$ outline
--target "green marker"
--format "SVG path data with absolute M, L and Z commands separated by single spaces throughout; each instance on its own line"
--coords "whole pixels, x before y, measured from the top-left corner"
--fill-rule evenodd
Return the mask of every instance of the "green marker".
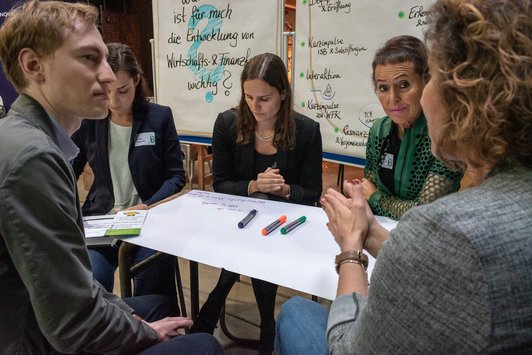
M 306 221 L 306 216 L 301 216 L 301 217 L 294 221 L 290 223 L 285 227 L 281 228 L 280 232 L 283 234 L 283 235 L 288 233 L 297 227 L 302 224 Z

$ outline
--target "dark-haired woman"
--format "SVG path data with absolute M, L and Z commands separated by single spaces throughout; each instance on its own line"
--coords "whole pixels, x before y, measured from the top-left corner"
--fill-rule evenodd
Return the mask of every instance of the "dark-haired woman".
M 108 45 L 109 55 L 108 60 L 117 80 L 109 85 L 109 117 L 103 120 L 85 120 L 78 131 L 72 137 L 81 150 L 73 164 L 76 175 L 79 176 L 88 162 L 94 173 L 94 180 L 82 209 L 84 215 L 96 215 L 113 213 L 125 209 L 147 209 L 149 205 L 157 202 L 180 191 L 185 183 L 185 176 L 180 145 L 170 108 L 148 102 L 141 68 L 130 48 L 126 44 L 112 43 Z M 134 295 L 161 294 L 176 299 L 174 272 L 174 262 L 170 257 L 151 266 L 134 277 Z M 118 249 L 111 247 L 89 249 L 89 253 L 94 276 L 108 291 L 112 291 L 114 283 L 114 273 L 117 266 Z M 134 262 L 142 261 L 156 251 L 143 247 L 136 247 L 132 256 Z
M 432 155 L 426 120 L 422 111 L 420 101 L 423 90 L 429 78 L 429 73 L 425 45 L 416 37 L 404 35 L 390 39 L 376 52 L 372 66 L 374 89 L 387 116 L 376 120 L 370 130 L 366 152 L 365 179 L 362 180 L 364 195 L 375 214 L 392 218 L 398 220 L 411 207 L 431 202 L 440 197 L 458 190 L 463 173 L 451 171 Z
M 212 140 L 213 156 L 214 191 L 230 194 L 270 199 L 292 203 L 310 205 L 316 205 L 322 192 L 322 142 L 318 123 L 292 110 L 292 95 L 285 65 L 279 57 L 269 53 L 254 56 L 245 66 L 241 75 L 241 86 L 242 94 L 238 108 L 220 113 L 215 123 Z M 261 280 L 251 279 L 261 318 L 259 353 L 270 354 L 273 349 L 275 334 L 275 324 L 274 313 L 277 285 Z M 227 295 L 238 278 L 238 274 L 222 269 L 218 283 L 203 306 L 192 331 L 213 332 Z

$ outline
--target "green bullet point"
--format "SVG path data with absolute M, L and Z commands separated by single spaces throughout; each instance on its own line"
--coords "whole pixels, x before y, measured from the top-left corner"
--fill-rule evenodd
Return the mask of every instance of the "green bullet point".
M 305 43 L 303 40 L 300 45 L 302 46 L 300 47 L 305 47 Z
M 301 105 L 302 106 L 300 107 L 305 108 L 305 104 L 302 100 Z
M 303 78 L 304 77 L 304 73 L 302 72 L 299 74 L 300 78 Z
M 334 130 L 335 133 L 339 133 L 340 129 L 337 127 L 335 127 Z
M 405 15 L 404 11 L 400 10 L 402 11 L 399 11 L 398 15 L 399 19 L 403 19 L 405 16 Z

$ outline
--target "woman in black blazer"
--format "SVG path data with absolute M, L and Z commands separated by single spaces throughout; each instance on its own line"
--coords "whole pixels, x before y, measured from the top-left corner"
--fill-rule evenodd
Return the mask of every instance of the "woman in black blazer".
M 125 209 L 147 209 L 149 205 L 157 202 L 180 191 L 186 182 L 182 159 L 182 153 L 170 107 L 149 103 L 146 97 L 141 69 L 134 55 L 126 44 L 108 43 L 109 54 L 108 61 L 118 80 L 109 85 L 109 118 L 102 120 L 85 120 L 72 138 L 80 148 L 80 152 L 72 164 L 78 178 L 88 161 L 94 173 L 94 180 L 82 209 L 84 215 L 98 215 L 112 213 Z M 134 295 L 161 294 L 168 296 L 177 301 L 174 274 L 174 262 L 170 257 L 137 274 L 134 278 Z M 94 276 L 108 291 L 112 291 L 114 283 L 114 273 L 117 266 L 118 249 L 111 247 L 91 248 L 89 252 Z M 131 258 L 136 263 L 157 252 L 143 247 L 136 247 Z
M 219 114 L 214 126 L 212 141 L 213 157 L 213 186 L 215 191 L 235 195 L 256 197 L 307 205 L 317 205 L 322 191 L 322 142 L 318 123 L 292 110 L 292 95 L 286 69 L 281 59 L 276 55 L 265 53 L 254 57 L 246 64 L 241 75 L 242 96 L 238 108 L 229 110 Z M 275 326 L 274 311 L 277 286 L 268 282 L 251 278 L 261 318 L 259 353 L 272 354 L 275 336 Z M 213 333 L 227 295 L 238 278 L 238 274 L 222 269 L 218 283 L 203 306 L 191 331 Z

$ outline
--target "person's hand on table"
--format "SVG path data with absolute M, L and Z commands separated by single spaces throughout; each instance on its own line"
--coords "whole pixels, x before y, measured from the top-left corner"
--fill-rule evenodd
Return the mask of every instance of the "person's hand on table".
M 158 334 L 160 341 L 164 341 L 180 335 L 179 330 L 180 329 L 190 328 L 193 324 L 193 322 L 191 319 L 183 317 L 167 317 L 160 320 L 151 323 L 147 323 L 150 327 L 154 329 Z
M 125 209 L 123 210 L 145 210 L 149 209 L 149 206 L 145 204 L 139 204 L 132 206 Z
M 377 188 L 375 184 L 369 180 L 365 178 L 364 178 L 361 180 L 362 184 L 362 189 L 363 195 L 366 200 L 370 200 L 369 199 L 373 193 L 377 191 Z

